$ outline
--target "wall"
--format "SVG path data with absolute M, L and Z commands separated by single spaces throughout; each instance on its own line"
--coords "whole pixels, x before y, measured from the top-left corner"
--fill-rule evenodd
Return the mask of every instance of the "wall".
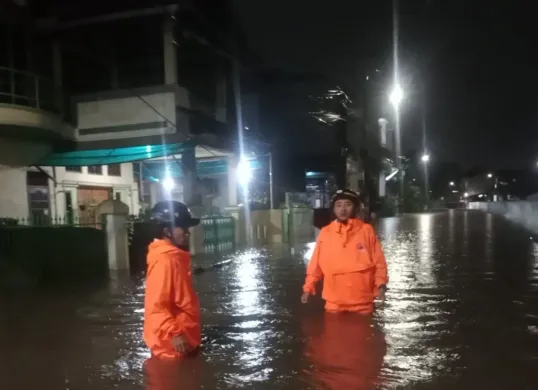
M 74 282 L 78 280 L 105 276 L 107 272 L 107 255 L 105 235 L 103 231 L 98 229 L 63 226 L 61 227 L 44 227 L 6 228 L 0 229 L 0 287 L 22 277 L 30 283 L 35 284 L 43 283 Z
M 12 125 L 24 128 L 42 129 L 43 133 L 50 133 L 50 137 L 53 138 L 58 137 L 68 139 L 74 139 L 75 132 L 74 128 L 62 120 L 60 116 L 39 109 L 9 104 L 0 104 L 0 113 L 1 123 L 4 125 Z
M 485 212 L 503 216 L 509 220 L 522 225 L 533 232 L 538 233 L 538 202 L 528 201 L 509 201 L 507 202 L 472 202 L 468 204 L 468 209 L 480 210 Z
M 188 131 L 188 118 L 186 114 L 179 115 L 176 119 L 176 104 L 188 99 L 184 90 L 162 91 L 162 87 L 153 90 L 146 89 L 123 91 L 114 91 L 76 97 L 76 108 L 78 121 L 77 140 L 82 141 L 96 141 L 150 136 L 174 133 L 176 132 L 175 125 L 183 131 Z
M 0 191 L 0 218 L 16 218 L 27 217 L 29 212 L 28 198 L 26 194 L 26 185 L 27 181 L 26 174 L 26 169 L 22 168 L 13 168 L 5 166 L 0 166 L 0 183 L 2 183 L 2 188 Z

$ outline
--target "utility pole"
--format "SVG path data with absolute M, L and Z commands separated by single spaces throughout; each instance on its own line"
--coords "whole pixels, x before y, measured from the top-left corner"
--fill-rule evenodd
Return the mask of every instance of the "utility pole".
M 273 163 L 272 154 L 271 152 L 267 155 L 269 155 L 269 176 L 270 196 L 270 210 L 274 209 L 274 202 L 273 183 Z

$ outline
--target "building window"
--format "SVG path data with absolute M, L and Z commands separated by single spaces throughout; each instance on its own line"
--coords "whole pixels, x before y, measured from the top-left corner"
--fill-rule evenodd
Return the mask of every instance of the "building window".
M 76 172 L 81 173 L 82 171 L 82 167 L 80 166 L 66 166 L 65 169 L 66 171 L 71 172 Z
M 88 174 L 102 175 L 102 166 L 100 165 L 92 165 L 88 166 Z
M 111 176 L 121 176 L 121 164 L 112 164 L 108 165 L 108 175 Z

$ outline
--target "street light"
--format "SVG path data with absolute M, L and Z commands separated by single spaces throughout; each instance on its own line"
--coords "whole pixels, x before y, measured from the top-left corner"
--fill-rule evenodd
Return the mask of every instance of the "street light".
M 242 156 L 239 161 L 237 166 L 237 170 L 236 172 L 238 181 L 241 186 L 246 188 L 252 178 L 252 170 L 250 166 L 249 161 L 243 156 Z
M 450 181 L 449 184 L 451 187 L 455 186 L 455 182 L 454 181 Z
M 493 176 L 493 174 L 492 173 L 488 173 L 487 176 L 488 178 L 492 178 Z
M 404 94 L 403 90 L 399 84 L 395 84 L 395 85 L 389 96 L 389 100 L 392 105 L 393 105 L 397 110 L 399 106 L 404 97 Z
M 167 174 L 162 181 L 162 185 L 165 191 L 170 192 L 175 188 L 175 183 L 173 179 L 169 176 Z
M 421 159 L 423 163 L 428 163 L 430 160 L 430 156 L 426 153 L 422 155 Z

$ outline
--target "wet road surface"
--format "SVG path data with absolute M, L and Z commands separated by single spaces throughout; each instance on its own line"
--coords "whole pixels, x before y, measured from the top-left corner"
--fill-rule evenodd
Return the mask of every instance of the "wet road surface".
M 538 246 L 524 230 L 499 218 L 477 212 L 453 211 L 448 213 L 405 216 L 401 219 L 383 219 L 377 227 L 388 262 L 391 281 L 386 303 L 379 306 L 373 321 L 351 315 L 326 315 L 319 300 L 308 306 L 299 304 L 305 259 L 312 246 L 297 248 L 292 256 L 287 248 L 256 250 L 240 253 L 230 265 L 195 276 L 203 310 L 204 352 L 178 367 L 151 361 L 142 340 L 143 278 L 122 277 L 102 285 L 0 296 L 0 389 L 76 390 L 101 389 L 340 389 L 538 389 Z

